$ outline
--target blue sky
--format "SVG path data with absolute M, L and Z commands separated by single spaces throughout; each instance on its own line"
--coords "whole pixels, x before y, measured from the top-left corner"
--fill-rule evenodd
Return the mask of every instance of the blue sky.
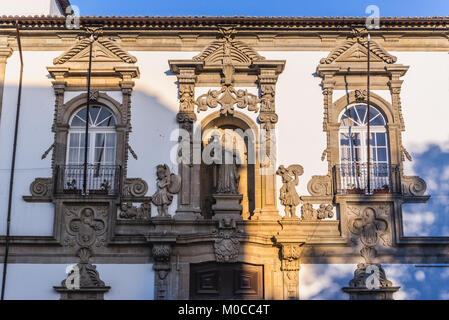
M 71 4 L 79 6 L 81 15 L 159 15 L 163 16 L 178 15 L 219 15 L 282 16 L 365 16 L 365 8 L 369 5 L 378 5 L 381 16 L 449 16 L 449 0 L 314 0 L 219 0 L 210 0 L 206 1 L 201 0 L 76 0 L 71 0 Z

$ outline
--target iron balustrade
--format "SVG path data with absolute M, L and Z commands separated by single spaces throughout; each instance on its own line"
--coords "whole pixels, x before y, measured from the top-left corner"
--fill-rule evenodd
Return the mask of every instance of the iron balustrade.
M 121 166 L 113 165 L 102 165 L 91 164 L 87 165 L 86 188 L 86 195 L 118 195 L 120 191 Z M 84 171 L 84 165 L 61 165 L 56 167 L 55 186 L 55 194 L 74 194 L 83 195 Z
M 372 163 L 369 164 L 370 178 L 370 192 L 368 192 L 368 167 L 367 163 L 350 163 L 346 164 L 335 165 L 333 169 L 334 194 L 368 194 L 391 193 L 400 193 L 401 191 L 400 173 L 399 166 L 395 165 Z

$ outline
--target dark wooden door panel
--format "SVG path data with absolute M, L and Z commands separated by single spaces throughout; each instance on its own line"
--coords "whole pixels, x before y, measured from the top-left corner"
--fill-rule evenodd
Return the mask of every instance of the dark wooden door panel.
M 190 264 L 190 299 L 264 299 L 263 274 L 263 266 L 241 263 L 225 263 L 208 262 L 208 263 Z

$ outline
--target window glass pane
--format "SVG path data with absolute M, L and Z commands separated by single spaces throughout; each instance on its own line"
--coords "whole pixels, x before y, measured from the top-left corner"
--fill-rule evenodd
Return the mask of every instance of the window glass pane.
M 97 121 L 97 117 L 100 111 L 100 107 L 96 106 L 92 106 L 94 107 L 90 107 L 90 115 L 91 119 L 90 120 L 90 124 L 95 124 Z
M 115 126 L 115 120 L 112 113 L 106 108 L 102 108 L 100 112 L 100 114 L 95 125 L 103 127 L 108 127 Z
M 376 134 L 372 133 L 370 135 L 370 146 L 375 146 L 376 144 L 375 135 Z M 367 140 L 366 143 L 367 145 Z
M 352 144 L 355 146 L 360 146 L 361 142 L 360 138 L 360 134 L 358 133 L 353 133 L 352 136 Z
M 116 134 L 114 133 L 108 133 L 106 136 L 106 147 L 114 147 L 115 149 L 116 141 Z
M 104 157 L 104 149 L 100 148 L 95 148 L 94 151 L 94 163 L 101 163 Z
M 79 158 L 78 163 L 84 163 L 84 157 L 85 151 L 84 153 L 85 149 L 84 148 L 80 148 L 79 151 Z
M 107 148 L 109 149 L 106 149 L 106 152 L 105 163 L 109 164 L 113 164 L 114 162 L 115 154 L 115 150 L 111 148 Z
M 366 124 L 366 111 L 367 109 L 365 105 L 359 105 L 355 107 L 357 115 L 358 115 L 358 122 L 361 124 Z
M 74 127 L 84 127 L 85 125 L 85 121 L 81 120 L 77 115 L 72 119 L 71 126 Z
M 105 146 L 105 133 L 97 133 L 95 136 L 95 147 L 100 148 Z
M 71 133 L 70 136 L 70 142 L 69 147 L 79 147 L 79 133 Z
M 77 164 L 79 159 L 79 149 L 77 148 L 69 148 L 69 153 L 68 160 L 69 164 Z
M 340 137 L 340 144 L 343 146 L 349 146 L 349 138 L 347 134 L 341 134 Z
M 377 151 L 378 157 L 378 161 L 386 161 L 387 159 L 387 157 L 386 148 L 378 148 L 378 153 Z
M 85 133 L 80 133 L 79 135 L 80 147 L 84 148 L 85 146 Z M 90 134 L 89 135 L 90 137 Z
M 380 146 L 386 146 L 386 134 L 384 133 L 377 133 L 376 135 L 377 141 L 377 145 Z

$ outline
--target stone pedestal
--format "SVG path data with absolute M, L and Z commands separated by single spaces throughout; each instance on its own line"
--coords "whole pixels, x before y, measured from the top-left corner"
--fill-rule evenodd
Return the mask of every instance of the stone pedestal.
M 98 287 L 86 287 L 79 289 L 69 289 L 65 287 L 61 286 L 55 286 L 54 288 L 60 295 L 60 300 L 104 300 L 104 294 L 110 290 L 110 286 Z
M 396 292 L 401 288 L 399 287 L 388 287 L 377 289 L 357 288 L 349 287 L 345 287 L 341 289 L 350 296 L 350 300 L 394 300 L 393 295 Z
M 242 200 L 243 196 L 240 194 L 214 194 L 211 196 L 215 199 L 216 203 L 212 205 L 212 209 L 214 213 L 213 220 L 220 220 L 224 218 L 231 218 L 235 220 L 243 220 L 241 214 L 243 207 L 239 204 Z

